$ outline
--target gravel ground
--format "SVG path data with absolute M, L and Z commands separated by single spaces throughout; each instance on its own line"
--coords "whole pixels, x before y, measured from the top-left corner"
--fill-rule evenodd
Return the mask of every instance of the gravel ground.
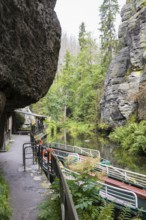
M 40 172 L 37 165 L 32 165 L 32 161 L 27 161 L 27 167 L 26 172 L 24 172 L 22 164 L 22 147 L 23 143 L 29 142 L 30 138 L 26 135 L 16 135 L 12 136 L 13 141 L 10 145 L 10 150 L 7 152 L 0 153 L 0 167 L 3 171 L 7 181 L 9 182 L 10 190 L 10 201 L 13 211 L 13 215 L 11 219 L 12 220 L 37 220 L 37 205 L 41 203 L 41 202 L 45 197 L 46 194 L 49 194 L 49 188 L 50 184 L 43 173 Z

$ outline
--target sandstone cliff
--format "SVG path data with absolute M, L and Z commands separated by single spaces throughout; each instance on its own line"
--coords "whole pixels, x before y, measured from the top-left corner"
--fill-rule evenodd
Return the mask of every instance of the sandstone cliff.
M 4 129 L 6 126 L 6 121 L 7 119 L 14 109 L 24 107 L 36 102 L 46 94 L 53 81 L 57 69 L 57 65 L 60 46 L 61 27 L 54 10 L 56 0 L 1 0 L 0 3 L 0 149 L 3 145 L 4 133 Z
M 56 0 L 1 0 L 0 3 L 0 111 L 9 112 L 17 108 L 23 107 L 39 100 L 47 92 L 53 81 L 56 72 L 60 45 L 61 28 L 54 9 Z
M 101 120 L 112 125 L 123 124 L 129 117 L 132 113 L 137 112 L 139 120 L 146 119 L 146 0 L 129 0 L 127 4 L 122 8 L 121 13 L 122 23 L 119 28 L 119 39 L 122 45 L 122 49 L 120 51 L 112 61 L 108 70 L 106 79 L 105 84 L 104 94 L 101 101 Z

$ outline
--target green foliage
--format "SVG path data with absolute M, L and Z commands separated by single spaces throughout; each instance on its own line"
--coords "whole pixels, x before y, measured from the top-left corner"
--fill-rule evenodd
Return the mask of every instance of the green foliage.
M 47 132 L 49 140 L 47 141 L 50 143 L 54 141 L 55 139 L 56 141 L 57 129 L 57 125 L 55 121 L 53 120 L 50 119 L 52 118 L 47 118 L 45 122 L 46 122 L 47 126 L 46 132 Z
M 68 181 L 69 187 L 71 190 L 71 191 L 75 205 L 77 209 L 78 215 L 80 220 L 98 220 L 105 219 L 113 220 L 114 206 L 105 202 L 103 207 L 102 201 L 99 195 L 99 193 L 100 187 L 93 183 L 98 180 L 93 178 L 89 177 L 86 171 L 84 171 L 81 176 L 76 177 L 76 179 L 75 181 L 71 180 Z
M 111 203 L 104 202 L 103 208 L 102 206 L 98 217 L 99 220 L 105 219 L 103 220 L 114 220 L 114 205 Z M 124 218 L 123 220 L 125 220 Z
M 17 112 L 15 112 L 15 129 L 18 130 L 21 128 L 25 121 L 24 115 L 21 114 Z
M 36 110 L 41 111 L 36 113 L 48 115 L 53 122 L 53 120 L 57 123 L 64 124 L 69 120 L 77 122 L 81 122 L 85 124 L 89 124 L 95 128 L 97 120 L 99 113 L 99 102 L 100 104 L 101 91 L 103 87 L 103 83 L 105 75 L 103 70 L 104 68 L 100 61 L 101 61 L 99 52 L 98 51 L 97 43 L 85 29 L 84 22 L 80 28 L 79 40 L 82 48 L 78 54 L 79 55 L 73 56 L 67 50 L 66 54 L 63 67 L 61 72 L 57 74 L 56 78 L 49 91 L 47 95 L 36 104 L 33 108 L 36 112 Z M 83 131 L 85 127 L 79 125 L 79 126 Z
M 118 215 L 118 220 L 130 220 L 131 218 L 131 216 L 130 209 L 126 207 L 124 208 L 123 208 L 119 216 Z
M 121 211 L 117 219 L 118 220 L 132 220 L 130 219 L 135 220 L 143 220 L 140 218 L 141 214 L 139 211 L 136 215 L 136 212 L 135 214 L 133 213 L 132 215 L 130 208 L 126 207 L 124 207 Z
M 84 133 L 89 134 L 93 131 L 94 127 L 95 129 L 94 125 L 85 123 L 83 122 L 78 122 L 71 120 L 67 120 L 62 126 L 62 128 L 66 128 L 68 132 L 72 137 L 76 137 L 77 135 L 86 134 Z
M 10 219 L 12 212 L 11 207 L 10 209 L 9 198 L 9 190 L 8 186 L 6 182 L 2 176 L 2 174 L 0 174 L 0 219 L 5 220 L 10 220 Z
M 8 151 L 10 150 L 10 145 L 8 143 L 5 148 L 7 152 Z
M 137 168 L 136 164 L 137 160 L 137 156 L 132 155 L 134 156 L 132 158 L 131 155 L 128 154 L 127 150 L 125 150 L 117 148 L 114 152 L 114 156 L 116 159 L 116 160 L 121 167 L 127 167 L 131 170 L 134 171 L 138 171 Z
M 119 143 L 122 147 L 124 150 L 128 150 L 129 153 L 135 154 L 143 152 L 146 153 L 146 125 L 144 121 L 143 121 L 139 123 L 128 123 L 124 126 L 118 127 L 115 129 L 115 131 L 110 134 L 110 139 L 114 141 Z
M 107 66 L 108 66 L 112 58 L 114 53 L 116 52 L 118 45 L 115 32 L 114 21 L 115 23 L 117 13 L 119 13 L 119 8 L 118 1 L 116 0 L 103 0 L 103 2 L 101 6 L 100 7 L 100 19 L 101 17 L 100 27 L 101 37 L 100 35 L 101 41 L 101 45 L 103 53 L 103 59 Z
M 39 215 L 40 220 L 61 220 L 60 207 L 60 201 L 58 197 L 54 196 L 55 197 L 51 196 L 50 198 L 50 195 L 48 199 L 47 197 L 47 200 L 42 203 L 39 207 L 40 210 Z
M 42 220 L 61 220 L 61 216 L 60 203 L 59 190 L 58 192 L 59 188 L 59 183 L 57 179 L 51 186 L 51 187 L 53 191 L 53 193 L 48 195 L 50 196 L 48 197 L 47 197 L 45 201 L 40 204 L 38 208 L 39 208 L 39 219 Z
M 81 49 L 85 48 L 86 44 L 86 40 L 87 34 L 85 28 L 85 24 L 86 23 L 82 22 L 79 28 L 79 41 L 80 49 L 83 50 Z
M 97 219 L 97 218 L 99 214 L 99 209 L 94 204 L 94 202 L 99 200 L 98 192 L 99 190 L 96 186 L 90 183 L 89 183 L 88 179 L 85 179 L 81 177 L 80 177 L 75 181 L 73 181 L 69 180 L 68 183 L 72 193 L 74 202 L 78 213 L 79 217 L 80 220 L 90 219 L 92 220 Z M 81 183 L 83 184 L 78 184 L 78 181 L 85 181 Z

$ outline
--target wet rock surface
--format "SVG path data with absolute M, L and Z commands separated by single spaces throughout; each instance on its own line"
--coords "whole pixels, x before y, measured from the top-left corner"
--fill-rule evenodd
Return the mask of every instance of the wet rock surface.
M 44 200 L 45 196 L 52 192 L 49 188 L 50 184 L 45 175 L 39 170 L 37 165 L 32 165 L 32 160 L 27 161 L 26 171 L 25 173 L 22 164 L 22 147 L 23 143 L 29 142 L 29 136 L 23 136 L 19 135 L 17 136 L 13 136 L 14 141 L 11 145 L 10 151 L 6 152 L 0 153 L 0 167 L 3 171 L 6 178 L 9 183 L 10 187 L 10 201 L 13 211 L 13 213 L 12 220 L 37 220 L 37 215 L 38 211 L 37 206 Z

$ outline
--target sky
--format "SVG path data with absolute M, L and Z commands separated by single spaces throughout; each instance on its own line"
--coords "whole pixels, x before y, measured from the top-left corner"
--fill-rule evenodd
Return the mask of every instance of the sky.
M 77 37 L 79 32 L 79 27 L 82 22 L 84 22 L 86 26 L 86 30 L 87 32 L 91 32 L 94 36 L 98 36 L 99 34 L 98 27 L 99 29 L 98 22 L 100 21 L 99 12 L 99 8 L 103 1 L 104 0 L 57 0 L 56 6 L 55 9 L 56 12 L 62 28 L 62 32 L 67 34 L 69 36 L 73 36 Z M 116 24 L 117 30 L 119 25 L 121 21 L 120 14 L 117 18 Z M 126 0 L 117 0 L 119 1 L 120 9 L 125 4 Z

